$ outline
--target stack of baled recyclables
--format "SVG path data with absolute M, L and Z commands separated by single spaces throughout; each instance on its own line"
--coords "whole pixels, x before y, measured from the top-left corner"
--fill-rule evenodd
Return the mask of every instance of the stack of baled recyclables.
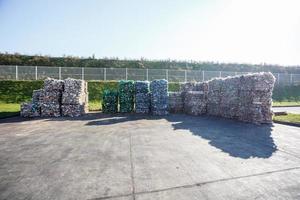
M 124 113 L 129 113 L 134 111 L 137 113 L 146 114 L 151 112 L 154 115 L 164 115 L 168 114 L 168 81 L 164 80 L 155 80 L 150 83 L 147 81 L 128 81 L 121 80 L 118 85 L 119 87 L 118 92 L 111 90 L 105 90 L 102 101 L 103 113 L 116 113 L 118 110 L 118 100 L 120 105 L 119 112 Z
M 181 86 L 181 91 L 184 103 L 184 113 L 199 115 L 200 114 L 205 114 L 238 120 L 241 121 L 259 124 L 264 123 L 272 123 L 272 113 L 271 109 L 272 99 L 272 92 L 274 87 L 275 79 L 271 73 L 256 73 L 252 74 L 223 78 L 219 78 L 200 83 L 186 83 Z
M 87 89 L 85 81 L 73 79 L 59 80 L 48 78 L 44 80 L 44 87 L 41 89 L 33 91 L 32 100 L 30 103 L 21 103 L 21 110 L 20 114 L 24 117 L 40 117 L 38 116 L 46 117 L 75 116 L 79 116 L 86 113 L 88 108 L 88 98 Z
M 61 105 L 62 111 L 62 115 L 65 116 L 69 116 L 73 117 L 80 116 L 85 113 L 88 112 L 88 97 L 87 84 L 85 81 L 81 80 L 73 79 L 69 78 L 65 80 L 64 81 L 64 91 L 62 95 L 62 107 Z

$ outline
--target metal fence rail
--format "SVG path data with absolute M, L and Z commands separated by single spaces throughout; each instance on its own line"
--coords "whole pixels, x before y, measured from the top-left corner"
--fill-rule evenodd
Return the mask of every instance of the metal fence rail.
M 246 74 L 251 72 L 241 72 L 219 71 L 211 71 L 189 70 L 158 69 L 146 69 L 124 68 L 97 68 L 75 67 L 64 67 L 42 66 L 12 66 L 2 65 L 0 68 L 0 80 L 41 80 L 50 77 L 58 79 L 73 78 L 87 80 L 122 80 L 120 79 L 129 80 L 143 80 L 166 79 L 171 82 L 205 81 L 218 77 L 223 77 Z M 300 74 L 274 73 L 273 74 L 276 78 L 276 85 L 300 85 Z

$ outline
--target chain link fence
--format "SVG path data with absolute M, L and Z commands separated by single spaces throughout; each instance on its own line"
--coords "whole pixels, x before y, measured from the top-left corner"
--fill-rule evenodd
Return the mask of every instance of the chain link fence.
M 159 69 L 145 69 L 123 68 L 97 68 L 75 67 L 31 66 L 9 66 L 5 65 L 0 67 L 0 80 L 41 80 L 50 77 L 58 79 L 73 78 L 87 80 L 143 80 L 166 79 L 170 82 L 178 82 L 201 81 L 206 81 L 218 77 L 223 77 L 246 74 L 251 72 L 240 72 L 218 71 L 183 70 Z M 276 78 L 276 85 L 280 86 L 291 85 L 300 85 L 300 74 L 274 73 L 273 74 Z

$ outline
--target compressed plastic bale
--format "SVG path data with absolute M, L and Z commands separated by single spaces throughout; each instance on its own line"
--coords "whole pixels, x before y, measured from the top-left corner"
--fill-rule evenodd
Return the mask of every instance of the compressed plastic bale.
M 132 112 L 134 109 L 134 98 L 135 90 L 134 81 L 128 81 L 123 80 L 119 81 L 119 95 L 120 111 L 121 113 L 125 113 Z
M 20 107 L 20 116 L 23 117 L 29 117 L 27 118 L 35 117 L 39 117 L 40 115 L 40 106 L 39 108 L 38 104 L 34 103 L 22 103 Z
M 39 103 L 42 99 L 44 90 L 42 89 L 38 89 L 40 90 L 33 90 L 32 99 L 32 103 L 39 105 Z
M 136 94 L 141 93 L 149 93 L 150 91 L 149 84 L 151 83 L 148 81 L 135 81 L 135 92 Z
M 163 79 L 159 79 L 161 80 L 155 80 L 150 83 L 151 101 L 151 113 L 154 115 L 164 115 L 168 114 L 168 81 Z
M 184 83 L 180 83 L 180 92 L 184 93 L 190 91 L 195 91 L 196 87 L 196 82 L 188 82 Z
M 144 114 L 148 114 L 150 111 L 150 93 L 136 93 L 135 98 L 135 112 L 137 113 Z
M 184 105 L 184 110 L 187 114 L 196 115 L 206 114 L 207 101 L 205 93 L 202 91 L 188 91 L 186 94 Z
M 169 92 L 168 99 L 168 103 L 169 103 L 168 107 L 170 112 L 173 113 L 179 113 L 183 112 L 183 100 L 182 93 L 180 92 Z
M 207 106 L 207 114 L 209 115 L 216 116 L 220 116 L 220 105 L 216 103 L 209 103 L 208 101 Z
M 81 104 L 87 104 L 88 102 L 86 101 L 87 91 L 87 85 L 85 81 L 84 80 L 74 79 L 69 78 L 64 80 L 64 91 L 62 95 L 62 104 L 74 104 L 72 105 Z
M 40 104 L 41 110 L 41 116 L 44 117 L 60 117 L 61 115 L 61 105 L 59 104 L 54 104 L 42 103 Z
M 86 105 L 84 104 L 76 104 L 74 105 L 63 105 L 61 106 L 62 112 L 62 116 L 77 117 L 87 113 L 88 111 L 88 109 Z
M 43 90 L 43 92 L 42 90 L 39 97 L 39 101 L 40 103 L 49 104 L 61 104 L 62 94 L 62 92 L 60 91 L 55 90 L 51 91 L 47 90 Z
M 48 78 L 44 80 L 44 90 L 47 91 L 61 91 L 61 93 L 64 89 L 64 81 L 51 78 Z
M 118 93 L 114 91 L 106 90 L 105 90 L 103 94 L 102 105 L 102 109 L 103 113 L 117 113 L 118 111 Z

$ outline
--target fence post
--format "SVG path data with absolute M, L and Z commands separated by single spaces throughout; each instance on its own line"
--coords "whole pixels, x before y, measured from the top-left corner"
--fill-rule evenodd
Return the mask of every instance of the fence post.
M 81 77 L 83 81 L 84 79 L 84 68 L 83 66 L 81 72 L 82 77 Z
M 104 68 L 104 79 L 106 82 L 106 68 Z
M 290 74 L 290 85 L 293 85 L 293 74 Z
M 16 74 L 15 75 L 17 76 L 15 77 L 17 81 L 18 79 L 18 67 L 17 64 L 15 70 Z
M 61 67 L 59 67 L 59 80 L 61 80 Z
M 148 71 L 148 67 L 146 70 L 146 76 L 147 82 L 149 80 Z
M 166 69 L 166 79 L 168 82 L 168 69 Z
M 35 66 L 35 80 L 39 79 L 38 78 L 37 74 L 38 72 L 37 73 L 37 69 L 38 71 L 37 66 Z
M 128 78 L 128 69 L 126 67 L 125 72 L 126 81 Z
M 280 74 L 278 72 L 277 74 L 277 84 L 279 85 L 280 78 Z
M 235 77 L 237 74 L 237 72 L 235 72 Z
M 187 70 L 185 70 L 185 76 L 184 79 L 185 77 L 185 82 L 187 82 Z
M 219 76 L 221 79 L 222 75 L 222 71 L 219 71 Z
M 204 76 L 204 71 L 202 71 L 202 81 L 203 83 L 205 79 Z

